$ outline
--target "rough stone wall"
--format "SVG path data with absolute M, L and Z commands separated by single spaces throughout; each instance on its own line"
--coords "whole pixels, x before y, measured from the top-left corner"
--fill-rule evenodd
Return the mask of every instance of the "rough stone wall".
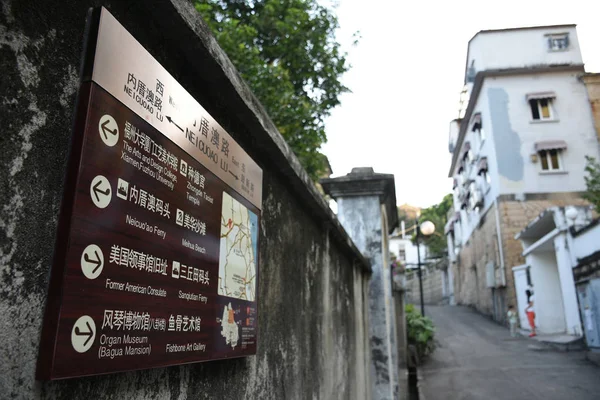
M 443 271 L 432 267 L 427 267 L 422 270 L 423 293 L 424 303 L 434 305 L 444 302 L 443 287 Z M 420 305 L 420 291 L 418 275 L 416 271 L 407 276 L 406 282 L 406 299 L 407 303 L 411 303 L 416 305 Z
M 368 328 L 365 321 L 368 277 L 364 260 L 312 186 L 256 99 L 251 95 L 188 1 L 81 1 L 45 2 L 2 0 L 0 14 L 0 127 L 0 323 L 0 398 L 20 399 L 328 399 L 369 398 L 368 377 Z M 40 334 L 68 151 L 87 8 L 103 3 L 145 47 L 182 83 L 252 156 L 264 170 L 262 222 L 260 228 L 259 334 L 257 356 L 53 382 L 36 382 L 34 376 Z
M 599 140 L 600 138 L 600 74 L 596 73 L 592 74 L 586 74 L 583 76 L 583 80 L 586 86 L 594 120 L 594 124 Z
M 497 269 L 500 265 L 498 249 L 495 206 L 493 204 L 482 217 L 478 226 L 473 232 L 467 243 L 463 246 L 455 264 L 451 266 L 454 273 L 454 291 L 457 304 L 473 306 L 479 311 L 488 315 L 492 315 L 494 310 L 494 302 L 492 294 L 492 289 L 487 287 L 486 266 L 489 262 L 493 262 Z M 502 272 L 498 270 L 497 275 Z

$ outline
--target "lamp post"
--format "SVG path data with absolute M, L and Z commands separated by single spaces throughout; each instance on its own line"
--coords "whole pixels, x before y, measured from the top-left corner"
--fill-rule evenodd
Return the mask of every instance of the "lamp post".
M 420 251 L 420 244 L 419 240 L 421 235 L 429 236 L 434 233 L 435 229 L 435 225 L 430 221 L 425 221 L 421 224 L 419 224 L 419 220 L 417 218 L 416 225 L 416 239 L 418 262 L 418 273 L 420 293 L 420 298 L 421 312 L 422 316 L 425 316 L 424 301 L 423 289 L 422 278 L 422 273 Z

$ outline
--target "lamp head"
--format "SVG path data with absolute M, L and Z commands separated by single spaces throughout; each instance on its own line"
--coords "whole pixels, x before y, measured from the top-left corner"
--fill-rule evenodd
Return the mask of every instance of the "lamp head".
M 577 209 L 574 207 L 568 207 L 565 212 L 565 214 L 568 219 L 572 221 L 574 221 L 577 219 L 578 213 Z
M 428 236 L 434 233 L 435 229 L 435 225 L 430 221 L 424 221 L 420 226 L 421 233 L 426 236 Z

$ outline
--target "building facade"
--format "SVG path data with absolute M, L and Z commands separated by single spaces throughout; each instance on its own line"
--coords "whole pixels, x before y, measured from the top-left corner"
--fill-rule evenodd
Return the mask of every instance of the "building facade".
M 525 264 L 512 268 L 517 296 L 516 309 L 518 311 L 522 328 L 530 329 L 524 310 L 527 305 L 526 289 L 531 288 L 535 295 L 536 326 L 538 333 L 545 334 L 565 333 L 577 337 L 583 336 L 582 325 L 579 310 L 573 269 L 578 265 L 577 259 L 589 255 L 599 248 L 597 231 L 593 229 L 582 235 L 574 235 L 578 230 L 589 225 L 592 221 L 592 213 L 590 207 L 552 207 L 544 211 L 514 237 L 522 242 Z M 594 237 L 597 241 L 592 244 L 593 240 L 587 239 Z
M 412 241 L 412 232 L 408 235 L 400 230 L 396 230 L 390 237 L 390 252 L 408 269 L 416 269 L 418 266 L 418 256 L 420 255 L 421 263 L 425 263 L 428 257 L 428 250 L 427 246 L 421 243 L 418 250 L 416 245 Z M 404 224 L 404 221 L 400 222 Z
M 553 206 L 586 205 L 581 196 L 585 189 L 584 172 L 586 155 L 598 157 L 599 147 L 585 85 L 580 78 L 584 70 L 575 24 L 485 31 L 478 32 L 469 42 L 465 71 L 465 85 L 461 98 L 460 117 L 450 122 L 449 149 L 453 157 L 448 175 L 453 178 L 454 214 L 445 228 L 454 279 L 454 295 L 457 303 L 470 305 L 502 322 L 509 304 L 516 305 L 517 298 L 511 268 L 524 264 L 521 244 L 514 236 L 544 210 Z
M 599 135 L 600 139 L 600 73 L 587 73 L 582 76 L 582 80 L 586 86 L 588 95 L 588 99 L 591 107 L 594 118 L 594 123 L 597 135 Z

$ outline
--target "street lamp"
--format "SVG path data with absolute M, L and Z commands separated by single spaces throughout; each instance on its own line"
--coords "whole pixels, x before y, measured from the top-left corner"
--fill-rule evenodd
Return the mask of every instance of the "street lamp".
M 420 244 L 419 240 L 421 235 L 428 236 L 434 233 L 435 229 L 435 225 L 430 221 L 425 221 L 419 225 L 419 221 L 417 218 L 416 225 L 416 239 L 418 262 L 418 273 L 420 292 L 420 300 L 421 310 L 422 316 L 425 316 L 424 301 L 423 289 L 422 278 L 422 273 L 420 253 Z

